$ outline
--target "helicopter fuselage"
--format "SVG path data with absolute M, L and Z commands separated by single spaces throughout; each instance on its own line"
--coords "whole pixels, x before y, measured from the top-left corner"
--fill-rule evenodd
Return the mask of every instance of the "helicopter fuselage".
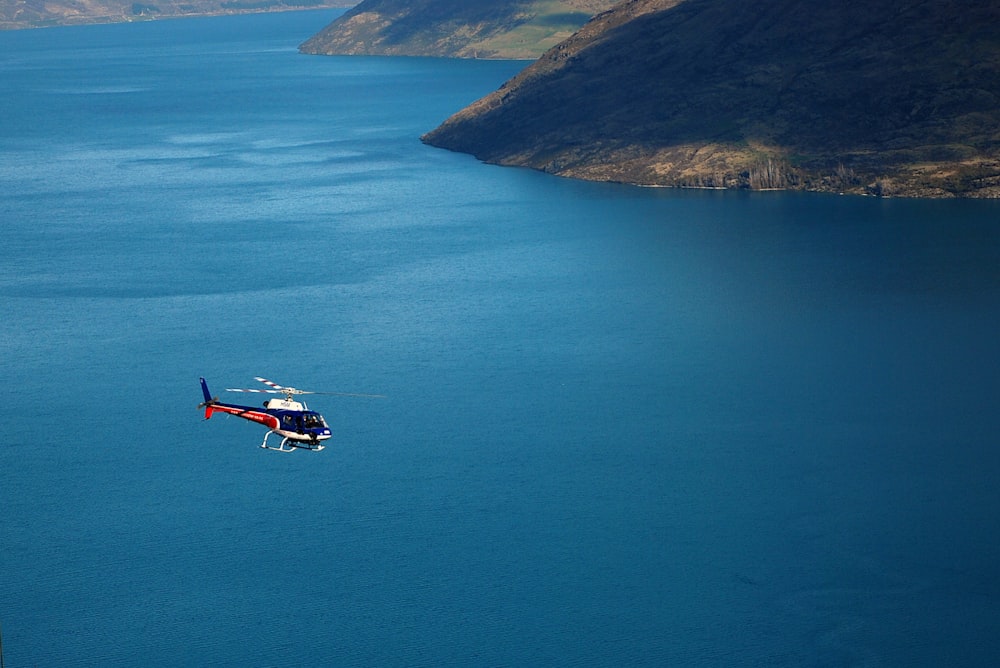
M 273 398 L 265 402 L 262 408 L 221 402 L 211 396 L 203 378 L 202 387 L 205 398 L 205 419 L 209 419 L 214 413 L 225 413 L 260 424 L 289 441 L 293 441 L 308 449 L 323 449 L 318 443 L 331 437 L 331 432 L 323 416 L 309 409 L 304 403 L 290 400 Z

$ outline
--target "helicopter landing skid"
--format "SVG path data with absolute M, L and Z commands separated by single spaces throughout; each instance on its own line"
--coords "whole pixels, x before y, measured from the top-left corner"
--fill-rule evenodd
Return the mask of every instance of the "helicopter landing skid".
M 268 443 L 269 436 L 274 432 L 268 432 L 265 434 L 264 439 L 260 446 L 261 448 L 279 452 L 289 453 L 299 449 L 303 449 L 313 451 L 320 451 L 326 447 L 318 443 L 297 445 L 291 445 L 288 437 L 283 438 L 278 447 L 270 446 Z

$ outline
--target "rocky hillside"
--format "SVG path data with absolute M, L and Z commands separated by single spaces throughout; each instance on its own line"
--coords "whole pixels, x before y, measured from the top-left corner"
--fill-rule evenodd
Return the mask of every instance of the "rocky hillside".
M 342 7 L 351 5 L 351 0 L 108 0 L 0 0 L 0 29 L 15 29 L 78 24 L 111 23 L 172 17 L 214 15 Z
M 546 50 L 567 38 L 595 14 L 612 6 L 618 0 L 365 0 L 299 47 L 305 53 L 331 55 L 393 55 L 486 58 L 535 59 Z
M 911 196 L 1000 196 L 1000 0 L 774 0 L 762 3 L 743 0 L 627 0 L 594 20 L 494 93 L 463 110 L 422 138 L 429 144 L 474 154 L 487 162 L 531 167 L 566 176 L 653 185 L 741 188 L 785 188 Z

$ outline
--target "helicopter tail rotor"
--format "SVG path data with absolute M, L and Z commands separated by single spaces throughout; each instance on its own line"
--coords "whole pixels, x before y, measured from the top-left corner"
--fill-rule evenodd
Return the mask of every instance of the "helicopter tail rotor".
M 198 408 L 205 408 L 206 410 L 205 419 L 209 419 L 213 412 L 213 406 L 219 402 L 219 398 L 216 396 L 212 396 L 208 389 L 206 380 L 202 377 L 200 380 L 201 386 L 203 391 L 204 401 L 198 405 Z

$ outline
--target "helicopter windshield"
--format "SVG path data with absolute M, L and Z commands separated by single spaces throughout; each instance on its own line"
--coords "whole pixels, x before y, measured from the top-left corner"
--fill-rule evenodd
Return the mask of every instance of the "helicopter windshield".
M 306 428 L 324 428 L 327 426 L 322 416 L 317 413 L 305 413 L 303 416 L 303 423 Z

